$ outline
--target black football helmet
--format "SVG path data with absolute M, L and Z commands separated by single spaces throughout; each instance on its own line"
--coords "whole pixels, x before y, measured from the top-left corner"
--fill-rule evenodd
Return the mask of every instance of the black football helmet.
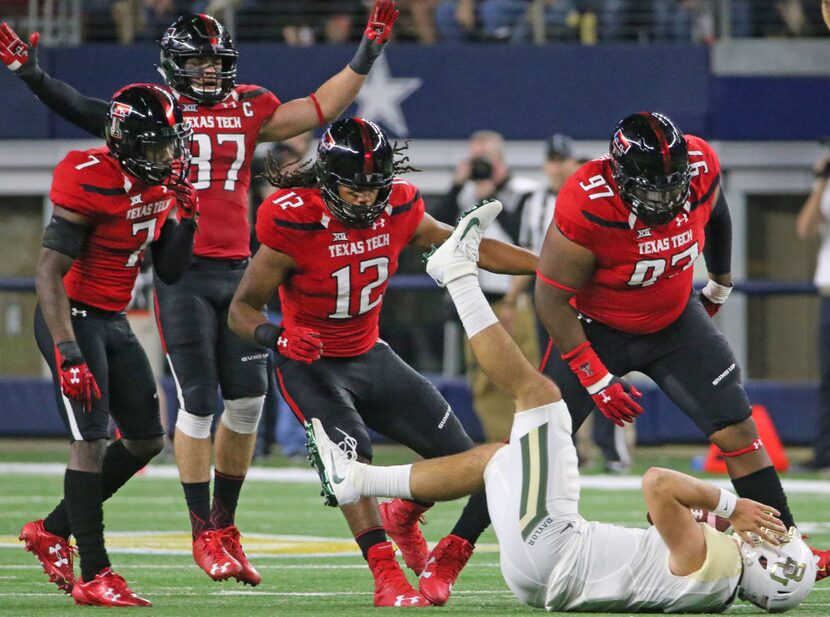
M 181 108 L 168 90 L 154 84 L 135 84 L 124 87 L 114 94 L 110 105 L 105 133 L 108 147 L 125 172 L 149 184 L 179 183 L 187 177 L 191 160 L 190 145 L 192 130 L 190 124 L 184 121 Z
M 686 203 L 689 196 L 691 178 L 686 139 L 677 126 L 665 115 L 652 112 L 641 112 L 625 117 L 615 128 L 610 144 L 612 172 L 623 200 L 640 220 L 650 226 L 663 225 L 674 219 Z
M 339 120 L 328 126 L 319 143 L 315 168 L 318 181 L 324 201 L 331 213 L 345 225 L 357 228 L 368 228 L 380 216 L 387 205 L 391 194 L 394 171 L 394 156 L 393 149 L 385 135 L 377 125 L 361 118 L 354 117 Z M 338 183 L 356 190 L 368 190 L 377 189 L 379 192 L 374 205 L 353 204 L 341 198 L 337 188 Z
M 235 51 L 231 36 L 218 20 L 206 14 L 192 14 L 179 17 L 165 32 L 160 42 L 161 50 L 161 59 L 158 68 L 169 86 L 177 92 L 205 105 L 214 105 L 225 99 L 234 87 L 237 69 L 238 52 Z M 188 58 L 217 57 L 221 62 L 221 70 L 215 73 L 207 73 L 203 68 L 187 69 L 183 67 Z M 195 79 L 214 81 L 213 87 L 194 87 Z

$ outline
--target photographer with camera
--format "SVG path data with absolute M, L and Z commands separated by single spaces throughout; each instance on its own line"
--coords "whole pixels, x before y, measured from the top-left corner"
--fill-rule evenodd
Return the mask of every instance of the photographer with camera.
M 497 131 L 479 130 L 470 137 L 467 157 L 457 165 L 452 186 L 439 207 L 431 214 L 440 221 L 454 226 L 460 215 L 469 210 L 481 199 L 496 198 L 503 204 L 502 212 L 486 231 L 483 236 L 518 245 L 521 212 L 519 206 L 520 196 L 539 188 L 533 180 L 511 175 L 504 159 L 504 139 Z M 535 330 L 535 315 L 533 306 L 528 293 L 512 289 L 510 276 L 492 273 L 480 270 L 478 278 L 485 296 L 503 325 L 517 343 L 526 357 L 534 364 L 538 364 L 540 350 Z M 512 422 L 512 401 L 483 374 L 466 342 L 465 355 L 468 381 L 472 391 L 474 409 L 482 425 L 487 441 L 501 441 L 508 437 Z
M 830 156 L 824 156 L 812 167 L 816 178 L 811 192 L 798 215 L 796 222 L 796 231 L 799 238 L 807 239 L 820 234 L 821 243 L 814 280 L 821 298 L 818 340 L 820 379 L 819 394 L 819 412 L 813 458 L 801 465 L 800 469 L 812 471 L 830 470 L 830 230 L 827 225 L 830 218 L 830 187 L 827 182 L 830 177 Z

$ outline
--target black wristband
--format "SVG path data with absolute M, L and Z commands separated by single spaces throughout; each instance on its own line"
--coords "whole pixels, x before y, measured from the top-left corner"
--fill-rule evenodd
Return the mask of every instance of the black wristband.
M 276 349 L 278 340 L 284 328 L 270 322 L 266 322 L 257 326 L 254 331 L 254 338 L 256 342 L 264 347 L 271 349 Z
M 352 60 L 350 61 L 349 66 L 355 73 L 365 75 L 369 73 L 374 62 L 380 55 L 383 50 L 384 45 L 375 44 L 372 40 L 364 35 Z
M 62 341 L 56 345 L 62 359 L 62 367 L 80 364 L 84 362 L 84 357 L 76 341 L 72 340 L 67 341 Z

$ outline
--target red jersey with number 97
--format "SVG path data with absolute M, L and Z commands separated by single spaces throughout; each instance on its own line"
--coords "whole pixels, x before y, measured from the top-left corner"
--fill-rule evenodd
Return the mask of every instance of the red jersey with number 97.
M 248 193 L 251 177 L 251 165 L 258 136 L 264 123 L 269 120 L 280 104 L 279 98 L 264 88 L 250 85 L 237 85 L 224 102 L 209 107 L 203 106 L 183 96 L 177 95 L 185 119 L 191 122 L 194 132 L 191 148 L 193 156 L 189 178 L 199 193 L 199 228 L 194 240 L 194 255 L 214 258 L 241 259 L 250 255 L 250 231 L 248 215 Z
M 297 267 L 279 289 L 284 326 L 289 327 L 300 325 L 314 329 L 321 334 L 324 356 L 351 357 L 367 352 L 377 342 L 379 334 L 379 314 L 389 278 L 397 271 L 400 252 L 411 240 L 424 215 L 425 207 L 419 191 L 412 185 L 402 180 L 395 179 L 388 207 L 370 228 L 360 229 L 345 226 L 328 211 L 318 189 L 285 189 L 276 192 L 263 203 L 258 212 L 256 230 L 259 241 L 271 249 L 292 257 Z
M 54 204 L 83 216 L 94 227 L 63 281 L 69 299 L 110 311 L 123 311 L 130 301 L 133 288 L 147 246 L 158 237 L 174 202 L 172 194 L 163 186 L 152 186 L 125 174 L 105 147 L 83 151 L 72 151 L 59 163 L 54 172 L 50 198 Z
M 689 201 L 679 215 L 665 225 L 650 227 L 635 217 L 619 196 L 608 156 L 585 163 L 566 183 L 558 195 L 554 218 L 557 228 L 566 238 L 590 250 L 596 256 L 596 269 L 588 283 L 574 295 L 570 303 L 583 314 L 616 329 L 635 334 L 651 333 L 667 327 L 679 317 L 686 305 L 692 287 L 694 262 L 703 251 L 705 240 L 704 228 L 711 214 L 720 178 L 720 165 L 714 150 L 701 138 L 686 134 L 692 177 Z

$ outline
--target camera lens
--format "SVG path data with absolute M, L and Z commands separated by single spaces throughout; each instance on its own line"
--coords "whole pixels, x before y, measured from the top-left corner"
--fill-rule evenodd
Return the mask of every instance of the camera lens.
M 492 176 L 493 168 L 491 162 L 485 158 L 476 158 L 471 161 L 471 169 L 470 176 L 472 180 L 481 180 L 490 179 Z

